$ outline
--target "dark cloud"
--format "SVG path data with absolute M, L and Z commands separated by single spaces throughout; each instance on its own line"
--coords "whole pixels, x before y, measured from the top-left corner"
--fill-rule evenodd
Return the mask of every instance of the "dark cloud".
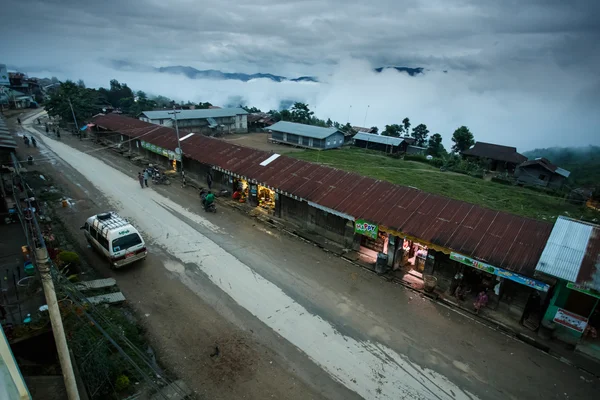
M 78 0 L 3 0 L 0 49 L 1 61 L 31 72 L 83 79 L 90 85 L 106 85 L 112 76 L 129 83 L 133 87 L 178 98 L 226 103 L 233 95 L 264 108 L 272 108 L 290 98 L 308 101 L 323 118 L 348 119 L 348 108 L 365 110 L 370 104 L 369 119 L 371 124 L 393 123 L 398 114 L 426 122 L 447 137 L 456 125 L 468 124 L 480 134 L 479 138 L 530 147 L 561 143 L 567 125 L 577 128 L 572 138 L 582 143 L 599 141 L 597 114 L 600 61 L 600 0 L 296 0 L 222 0 L 215 2 L 191 0 Z M 317 75 L 325 82 L 321 85 L 193 82 L 181 78 L 111 70 L 114 59 L 146 66 L 190 65 L 199 69 L 218 69 L 231 72 L 268 72 L 290 76 Z M 428 69 L 426 76 L 408 79 L 395 73 L 372 75 L 369 68 L 384 65 L 419 66 Z M 364 123 L 363 110 L 350 118 L 355 125 Z
M 366 2 L 362 0 L 296 1 L 265 0 L 246 2 L 223 0 L 218 2 L 133 0 L 78 1 L 70 0 L 9 0 L 4 2 L 2 33 L 5 38 L 16 32 L 23 40 L 3 41 L 3 54 L 10 57 L 43 59 L 49 55 L 39 47 L 54 42 L 61 47 L 54 50 L 58 57 L 72 58 L 76 55 L 95 57 L 129 58 L 150 63 L 227 64 L 235 62 L 246 65 L 276 68 L 278 63 L 310 63 L 334 62 L 349 56 L 367 59 L 375 64 L 420 63 L 430 62 L 432 66 L 460 66 L 468 68 L 497 62 L 497 58 L 549 57 L 554 49 L 562 53 L 569 49 L 560 45 L 566 35 L 578 40 L 583 36 L 594 37 L 588 43 L 597 43 L 600 35 L 598 20 L 600 4 L 597 0 L 556 1 L 552 0 L 505 1 L 487 0 L 385 0 Z M 40 55 L 23 54 L 21 44 Z M 585 62 L 585 53 L 573 52 L 579 62 Z

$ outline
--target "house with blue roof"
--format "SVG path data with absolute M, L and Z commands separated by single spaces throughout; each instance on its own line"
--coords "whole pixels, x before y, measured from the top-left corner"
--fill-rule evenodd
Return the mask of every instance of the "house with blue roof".
M 268 128 L 271 135 L 270 139 L 272 142 L 292 145 L 298 147 L 321 150 L 339 148 L 344 144 L 344 133 L 335 128 L 327 128 L 285 121 L 281 121 L 272 125 Z
M 215 108 L 213 109 L 173 110 L 145 111 L 138 116 L 140 120 L 154 124 L 169 127 L 174 127 L 176 118 L 179 131 L 189 133 L 193 132 L 206 134 L 213 137 L 215 134 L 232 133 L 248 133 L 248 112 L 241 108 Z

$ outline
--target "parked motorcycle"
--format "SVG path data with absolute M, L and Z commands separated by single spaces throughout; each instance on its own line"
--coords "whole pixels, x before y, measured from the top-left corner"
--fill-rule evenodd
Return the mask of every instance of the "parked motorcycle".
M 216 207 L 214 202 L 210 203 L 207 208 L 206 204 L 204 207 L 205 212 L 211 212 L 216 213 Z
M 155 185 L 156 184 L 170 185 L 170 181 L 166 175 L 158 173 L 156 173 L 152 175 L 152 181 Z

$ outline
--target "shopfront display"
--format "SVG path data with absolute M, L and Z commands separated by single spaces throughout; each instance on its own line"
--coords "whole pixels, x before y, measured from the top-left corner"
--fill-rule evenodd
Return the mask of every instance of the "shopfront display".
M 273 211 L 276 206 L 276 200 L 277 194 L 272 190 L 264 186 L 258 185 L 257 189 L 258 191 L 258 206 L 268 211 Z
M 239 178 L 233 178 L 232 181 L 233 187 L 233 191 L 232 198 L 237 201 L 244 204 L 247 200 L 249 193 L 249 186 L 247 181 L 243 179 Z

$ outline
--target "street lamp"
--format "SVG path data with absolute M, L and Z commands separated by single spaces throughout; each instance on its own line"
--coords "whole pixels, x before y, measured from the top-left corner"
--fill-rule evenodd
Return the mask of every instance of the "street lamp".
M 175 128 L 177 137 L 177 142 L 178 146 L 175 152 L 180 158 L 180 164 L 181 168 L 182 180 L 183 187 L 186 187 L 186 182 L 184 169 L 183 164 L 183 154 L 181 149 L 179 133 L 178 129 L 177 114 L 181 112 L 182 111 L 176 111 L 174 105 L 173 110 L 173 112 L 169 112 L 168 114 L 170 114 L 174 115 Z

